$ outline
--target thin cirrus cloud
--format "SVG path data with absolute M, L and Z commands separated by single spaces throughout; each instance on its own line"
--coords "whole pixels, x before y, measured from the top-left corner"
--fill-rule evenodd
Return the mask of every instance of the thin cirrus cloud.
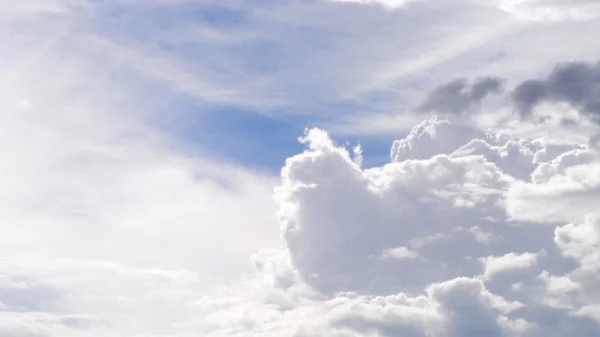
M 487 21 L 475 15 L 482 9 L 466 1 L 454 5 L 417 1 L 407 10 L 386 11 L 378 6 L 357 6 L 336 2 L 290 2 L 246 5 L 241 0 L 219 5 L 205 1 L 196 2 L 184 1 L 171 2 L 155 1 L 140 3 L 114 0 L 100 3 L 61 0 L 53 2 L 53 6 L 41 6 L 38 2 L 28 1 L 29 5 L 10 9 L 15 13 L 32 13 L 31 7 L 50 15 L 61 15 L 61 21 L 70 23 L 69 34 L 81 49 L 135 79 L 148 82 L 173 95 L 180 95 L 205 104 L 227 104 L 248 107 L 256 111 L 266 113 L 291 111 L 297 113 L 324 110 L 329 106 L 348 101 L 361 103 L 374 93 L 387 92 L 389 85 L 406 76 L 414 75 L 469 50 L 493 35 L 505 34 L 503 17 L 496 11 L 486 11 Z M 443 35 L 433 28 L 437 20 L 446 11 L 453 11 Z M 330 11 L 342 13 L 332 21 Z M 397 35 L 397 31 L 413 31 L 413 34 Z M 368 29 L 358 34 L 354 26 Z M 364 45 L 364 51 L 357 51 L 355 45 Z M 411 20 L 416 14 L 421 20 Z M 308 43 L 312 48 L 300 48 Z M 465 32 L 465 25 L 472 28 Z

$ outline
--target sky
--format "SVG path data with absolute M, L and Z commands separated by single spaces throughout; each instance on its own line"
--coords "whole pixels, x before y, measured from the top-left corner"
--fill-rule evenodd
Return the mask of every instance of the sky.
M 27 0 L 0 0 L 0 215 L 0 336 L 15 337 L 282 337 L 594 337 L 600 334 L 600 46 L 595 43 L 600 26 L 600 3 L 591 0 Z

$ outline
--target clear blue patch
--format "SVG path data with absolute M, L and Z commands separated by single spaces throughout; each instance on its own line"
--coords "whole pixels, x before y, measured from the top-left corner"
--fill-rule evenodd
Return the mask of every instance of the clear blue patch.
M 310 126 L 310 122 L 306 116 L 294 116 L 272 117 L 240 108 L 223 106 L 210 108 L 189 105 L 185 107 L 179 107 L 177 112 L 183 116 L 169 125 L 169 130 L 178 140 L 183 141 L 214 158 L 271 173 L 278 173 L 285 162 L 285 159 L 303 151 L 304 146 L 298 142 L 298 137 L 303 136 L 305 126 Z

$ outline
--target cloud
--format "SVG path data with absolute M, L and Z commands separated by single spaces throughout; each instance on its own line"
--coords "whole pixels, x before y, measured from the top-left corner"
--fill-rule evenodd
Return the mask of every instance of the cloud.
M 592 0 L 578 0 L 572 1 L 550 0 L 501 0 L 499 3 L 499 8 L 508 12 L 515 16 L 517 19 L 531 21 L 583 21 L 595 18 L 600 15 L 600 5 L 596 2 Z
M 461 114 L 470 113 L 479 108 L 482 100 L 491 95 L 495 95 L 502 92 L 503 79 L 495 77 L 486 77 L 477 79 L 471 84 L 464 78 L 460 78 L 439 86 L 431 90 L 424 101 L 415 109 L 420 112 L 433 112 L 447 114 Z
M 593 309 L 588 302 L 574 302 L 546 289 L 547 280 L 557 280 L 549 289 L 580 289 L 580 281 L 570 279 L 581 273 L 572 263 L 573 258 L 587 266 L 592 259 L 584 251 L 571 251 L 572 247 L 587 247 L 578 241 L 585 237 L 595 243 L 592 235 L 573 234 L 557 236 L 564 230 L 543 224 L 533 224 L 557 216 L 541 214 L 537 218 L 516 216 L 511 205 L 519 198 L 513 192 L 522 185 L 552 188 L 538 176 L 540 167 L 561 167 L 560 172 L 598 160 L 584 145 L 555 142 L 547 139 L 514 139 L 508 134 L 487 133 L 471 128 L 471 134 L 482 138 L 460 141 L 466 126 L 433 118 L 422 125 L 429 125 L 429 131 L 417 138 L 413 132 L 399 143 L 404 144 L 411 138 L 411 147 L 406 147 L 404 154 L 385 166 L 363 170 L 355 164 L 349 151 L 336 145 L 323 130 L 310 130 L 302 140 L 307 143 L 307 151 L 288 160 L 282 172 L 283 180 L 275 195 L 280 208 L 279 215 L 292 266 L 303 281 L 337 303 L 347 302 L 344 290 L 362 294 L 347 313 L 336 315 L 334 330 L 325 323 L 301 331 L 306 335 L 328 331 L 370 333 L 384 335 L 437 336 L 444 330 L 444 335 L 467 336 L 484 333 L 491 336 L 535 336 L 548 334 L 547 315 L 560 315 L 565 325 L 556 329 L 557 336 L 575 329 L 572 320 L 583 319 L 579 324 L 593 330 Z M 393 309 L 387 304 L 396 296 L 402 296 L 404 309 Z M 485 151 L 467 151 L 472 143 L 482 144 Z M 590 168 L 575 175 L 580 179 L 596 169 Z M 423 293 L 427 296 L 412 298 L 407 293 Z M 391 259 L 373 259 L 372 256 L 389 256 Z M 581 209 L 582 214 L 590 214 L 593 209 Z M 444 128 L 446 133 L 435 133 L 436 128 Z M 568 280 L 559 281 L 566 270 Z M 391 311 L 383 311 L 376 305 L 383 305 Z M 514 147 L 513 155 L 502 154 Z M 566 307 L 578 309 L 559 313 Z M 587 200 L 591 203 L 597 197 L 591 196 Z
M 480 258 L 480 260 L 484 266 L 484 277 L 489 278 L 493 277 L 496 274 L 517 269 L 525 269 L 533 266 L 537 261 L 537 254 L 533 253 L 525 253 L 519 254 L 513 253 L 509 253 L 502 256 L 489 256 L 484 258 Z
M 209 1 L 107 1 L 99 3 L 71 0 L 44 2 L 28 0 L 22 5 L 5 5 L 7 13 L 16 13 L 22 20 L 5 20 L 17 31 L 27 31 L 22 28 L 43 20 L 22 19 L 28 16 L 52 17 L 48 13 L 62 16 L 61 24 L 52 20 L 52 26 L 65 26 L 56 37 L 71 48 L 98 62 L 109 64 L 112 73 L 124 74 L 132 90 L 151 91 L 146 97 L 157 99 L 156 104 L 182 100 L 203 108 L 194 109 L 193 115 L 201 120 L 215 106 L 234 106 L 248 111 L 268 114 L 311 113 L 319 119 L 325 117 L 337 124 L 367 109 L 389 114 L 416 105 L 414 98 L 436 78 L 456 78 L 468 70 L 481 77 L 492 69 L 504 77 L 504 70 L 536 69 L 543 63 L 534 51 L 545 49 L 544 57 L 553 61 L 567 53 L 576 51 L 589 30 L 573 32 L 569 40 L 553 35 L 551 44 L 570 45 L 562 50 L 549 50 L 530 43 L 542 40 L 534 28 L 507 20 L 505 13 L 488 4 L 466 0 L 455 2 L 414 1 L 401 10 L 389 11 L 377 6 L 359 6 L 333 1 L 300 2 L 296 1 L 248 3 L 242 0 L 214 5 Z M 500 53 L 493 41 L 499 40 L 507 57 L 491 62 L 489 58 Z M 522 67 L 526 57 L 518 53 L 533 55 L 536 63 L 529 67 Z M 439 29 L 442 16 L 446 21 L 443 29 Z M 331 20 L 330 12 L 337 13 L 335 20 Z M 507 46 L 507 39 L 515 42 Z
M 384 250 L 379 258 L 386 259 L 410 259 L 418 257 L 419 255 L 405 246 L 400 246 L 402 247 L 390 248 Z
M 506 21 L 500 11 L 465 0 L 454 4 L 426 1 L 395 1 L 377 2 L 388 6 L 410 3 L 405 9 L 390 11 L 378 6 L 358 6 L 337 1 L 300 2 L 296 1 L 248 3 L 240 0 L 215 5 L 210 1 L 147 1 L 142 3 L 116 0 L 94 3 L 88 1 L 66 0 L 43 2 L 28 0 L 27 6 L 5 5 L 22 18 L 54 12 L 42 8 L 59 7 L 63 25 L 68 27 L 59 35 L 63 43 L 69 43 L 96 60 L 110 64 L 115 72 L 126 73 L 133 88 L 154 89 L 171 98 L 188 99 L 202 106 L 231 105 L 266 114 L 299 113 L 314 112 L 316 116 L 326 112 L 330 115 L 341 115 L 340 104 L 350 102 L 362 105 L 396 105 L 399 96 L 389 88 L 399 85 L 411 90 L 404 82 L 423 81 L 422 72 L 455 57 L 508 32 Z M 443 30 L 436 29 L 440 16 L 449 20 Z M 346 104 L 345 108 L 358 111 L 353 105 Z M 330 12 L 339 13 L 332 21 Z M 21 25 L 29 19 L 17 20 Z M 16 27 L 15 21 L 6 19 Z
M 556 214 L 528 213 L 516 210 L 511 204 L 536 210 L 528 194 L 516 193 L 526 188 L 555 189 L 556 176 L 593 182 L 597 154 L 580 144 L 556 144 L 550 140 L 516 139 L 505 133 L 484 132 L 466 124 L 433 118 L 423 123 L 429 130 L 420 137 L 409 135 L 399 143 L 413 142 L 402 156 L 384 166 L 364 169 L 358 165 L 350 150 L 336 144 L 324 130 L 310 129 L 301 139 L 307 150 L 287 160 L 275 198 L 285 247 L 260 250 L 252 259 L 255 271 L 240 280 L 223 283 L 220 287 L 207 287 L 202 269 L 186 267 L 173 245 L 165 265 L 152 268 L 145 266 L 153 260 L 150 248 L 140 244 L 140 236 L 159 235 L 163 244 L 173 237 L 179 245 L 185 245 L 184 236 L 195 236 L 175 221 L 169 221 L 168 232 L 146 220 L 144 229 L 127 236 L 123 228 L 106 232 L 121 263 L 106 261 L 107 251 L 67 258 L 82 248 L 74 246 L 60 257 L 17 257 L 0 262 L 0 302 L 12 316 L 0 320 L 8 333 L 54 336 L 120 335 L 192 336 L 196 332 L 209 337 L 305 335 L 325 335 L 337 337 L 361 335 L 435 337 L 496 336 L 500 337 L 561 336 L 568 333 L 590 336 L 598 329 L 595 306 L 597 220 L 589 217 L 571 224 L 546 224 L 544 218 L 557 218 Z M 161 187 L 156 182 L 175 183 L 177 174 L 161 179 L 142 180 L 141 185 L 125 185 L 148 196 L 151 192 L 139 186 Z M 238 235 L 248 241 L 250 235 L 237 227 L 226 227 L 221 235 L 233 246 Z M 237 193 L 244 190 L 232 180 L 210 194 L 217 197 L 220 188 Z M 140 253 L 135 264 L 136 254 L 119 249 L 118 239 L 123 238 Z M 182 249 L 196 261 L 203 253 L 191 243 Z M 531 172 L 530 177 L 513 175 L 509 168 L 518 166 Z M 220 258 L 217 264 L 222 267 L 224 253 L 213 246 L 209 249 Z M 581 204 L 578 212 L 588 215 L 596 211 Z M 509 144 L 516 149 L 510 156 L 501 156 Z M 22 322 L 36 321 L 35 329 L 23 328 Z M 228 223 L 208 218 L 210 222 L 222 228 Z M 466 129 L 476 139 L 462 139 Z M 175 195 L 163 186 L 160 194 Z M 47 244 L 53 240 L 47 233 L 43 242 Z M 225 205 L 238 205 L 230 198 Z M 476 142 L 482 150 L 467 145 Z M 239 216 L 251 218 L 252 211 Z M 576 211 L 562 214 L 566 219 Z M 250 209 L 257 210 L 255 199 Z M 593 183 L 583 186 L 593 190 Z M 45 317 L 37 314 L 43 308 Z M 438 146 L 435 142 L 454 146 Z
M 240 298 L 231 297 L 230 300 L 217 302 L 208 298 L 202 301 L 203 310 L 211 317 L 200 316 L 213 322 L 222 321 L 206 332 L 208 336 L 221 336 L 251 334 L 274 336 L 285 334 L 295 334 L 299 336 L 308 336 L 322 334 L 330 336 L 357 336 L 373 334 L 388 336 L 469 336 L 479 333 L 485 333 L 490 336 L 508 336 L 512 333 L 527 330 L 530 326 L 527 322 L 509 319 L 508 315 L 522 305 L 517 302 L 508 301 L 488 291 L 481 280 L 466 278 L 458 278 L 447 282 L 433 284 L 426 289 L 423 295 L 413 296 L 402 294 L 383 296 L 358 295 L 350 293 L 340 294 L 334 298 L 326 300 L 313 298 L 303 300 L 302 309 L 279 311 L 278 305 L 259 305 L 255 302 L 247 301 L 248 297 Z M 259 315 L 250 327 L 240 325 L 241 321 L 233 321 L 234 316 L 226 315 L 234 310 L 241 313 L 250 308 Z M 253 295 L 257 294 L 255 288 Z
M 392 162 L 401 162 L 410 159 L 424 159 L 429 158 L 437 154 L 449 154 L 468 142 L 473 139 L 487 138 L 484 132 L 468 125 L 452 123 L 446 119 L 441 119 L 434 117 L 423 121 L 414 126 L 406 137 L 402 139 L 394 141 L 391 150 L 390 155 Z
M 323 131 L 311 130 L 305 138 L 311 150 L 303 154 L 290 158 L 282 172 L 283 182 L 276 192 L 276 198 L 280 208 L 280 220 L 283 224 L 283 235 L 287 242 L 293 263 L 307 282 L 323 290 L 354 290 L 367 288 L 375 276 L 392 279 L 396 277 L 384 260 L 373 260 L 369 256 L 379 256 L 384 248 L 408 245 L 410 240 L 421 239 L 432 235 L 452 233 L 452 226 L 438 216 L 437 209 L 458 206 L 455 210 L 456 222 L 468 221 L 487 226 L 487 220 L 478 220 L 477 205 L 495 193 L 495 189 L 507 183 L 494 165 L 488 165 L 479 157 L 464 157 L 453 159 L 446 156 L 435 156 L 419 161 L 403 161 L 362 172 L 345 149 L 336 147 Z M 428 265 L 415 260 L 404 260 L 409 268 L 416 263 L 431 271 L 420 276 L 431 281 L 439 280 L 447 271 L 435 267 L 442 257 L 436 251 L 423 255 L 420 250 L 418 254 L 431 260 Z M 425 281 L 416 276 L 402 280 L 408 286 Z M 467 167 L 477 167 L 481 170 L 473 175 L 467 173 Z M 462 267 L 458 251 L 456 261 Z M 419 228 L 415 223 L 428 223 Z
M 596 97 L 600 89 L 600 63 L 576 62 L 566 63 L 558 64 L 545 79 L 537 80 L 528 80 L 521 83 L 516 87 L 512 95 L 516 107 L 521 116 L 526 117 L 530 117 L 535 107 L 544 102 L 561 103 L 566 103 L 572 106 L 598 123 L 600 111 L 600 103 Z
M 278 180 L 272 176 L 221 162 L 188 147 L 148 122 L 148 116 L 156 113 L 149 98 L 141 97 L 128 80 L 115 78 L 110 65 L 69 43 L 70 14 L 30 12 L 19 10 L 0 35 L 0 41 L 11 47 L 0 60 L 0 68 L 5 75 L 0 80 L 0 139 L 1 193 L 0 228 L 4 234 L 0 239 L 0 336 L 140 336 L 177 334 L 175 326 L 188 321 L 193 312 L 186 309 L 191 299 L 210 293 L 211 288 L 254 271 L 249 257 L 259 249 L 280 247 L 271 193 Z M 229 235 L 227 242 L 220 240 Z
M 575 221 L 582 222 L 588 214 L 595 212 L 594 199 L 598 197 L 600 184 L 597 176 L 594 172 L 598 169 L 597 153 L 578 157 L 581 162 L 575 159 L 579 151 L 573 151 L 556 160 L 549 164 L 540 165 L 539 169 L 534 172 L 531 183 L 519 182 L 515 183 L 508 192 L 509 198 L 507 206 L 507 210 L 512 217 L 523 220 L 550 223 Z M 573 158 L 570 162 L 562 158 Z
M 106 36 L 90 43 L 94 46 L 114 46 L 105 53 L 72 43 L 91 31 L 71 31 L 78 18 L 51 10 L 20 10 L 0 38 L 10 46 L 0 62 L 5 75 L 0 81 L 1 194 L 0 223 L 4 234 L 0 240 L 0 336 L 145 336 L 176 337 L 331 336 L 492 337 L 594 336 L 598 335 L 599 227 L 597 205 L 600 167 L 597 151 L 582 143 L 554 139 L 554 135 L 523 137 L 481 128 L 461 120 L 430 118 L 393 143 L 388 164 L 369 168 L 361 167 L 362 148 L 352 151 L 337 144 L 325 130 L 309 129 L 301 140 L 307 149 L 287 159 L 279 178 L 219 162 L 180 143 L 148 122 L 160 98 L 136 90 L 139 78 L 127 76 L 133 73 L 175 85 L 169 88 L 210 98 L 225 83 L 208 76 L 202 90 L 193 92 L 199 71 L 186 61 L 174 62 L 169 52 L 143 54 L 136 44 L 130 54 Z M 286 17 L 295 25 L 314 15 L 309 27 L 329 27 L 345 20 L 363 23 L 381 16 L 317 16 L 332 2 L 315 2 L 292 16 L 286 7 L 256 12 L 276 22 Z M 447 50 L 429 59 L 422 67 L 448 57 Z M 124 72 L 116 76 L 119 55 L 128 55 L 122 64 Z M 336 70 L 365 61 L 359 57 Z M 227 39 L 257 38 L 233 34 Z M 397 21 L 396 11 L 385 24 Z M 365 68 L 350 75 L 364 76 Z M 471 41 L 457 49 L 469 50 Z M 391 68 L 392 78 L 401 72 Z
M 411 2 L 418 1 L 422 1 L 420 0 L 331 0 L 333 1 L 364 4 L 378 4 L 391 8 L 400 8 Z
M 532 181 L 539 181 L 536 168 L 563 161 L 567 153 L 578 153 L 579 144 L 565 144 L 539 140 L 513 139 L 510 135 L 486 133 L 465 125 L 433 118 L 419 126 L 404 139 L 393 145 L 392 162 L 384 166 L 363 170 L 356 165 L 345 148 L 337 147 L 323 130 L 311 130 L 304 139 L 310 149 L 304 153 L 290 158 L 282 172 L 283 181 L 275 195 L 280 208 L 279 216 L 283 226 L 283 234 L 289 249 L 292 263 L 306 282 L 327 293 L 334 291 L 377 291 L 381 289 L 412 289 L 457 276 L 476 276 L 480 271 L 477 257 L 501 256 L 509 253 L 545 249 L 551 240 L 552 230 L 546 229 L 544 239 L 532 228 L 515 220 L 531 221 L 524 213 L 512 220 L 514 205 L 532 208 L 519 202 L 515 191 L 522 185 L 535 186 Z M 390 268 L 390 260 L 373 260 L 371 256 L 380 256 L 387 249 L 402 247 L 419 255 L 419 259 L 397 259 L 398 269 Z M 411 270 L 421 268 L 420 272 L 405 278 L 400 270 Z M 469 134 L 480 138 L 472 140 L 462 139 Z

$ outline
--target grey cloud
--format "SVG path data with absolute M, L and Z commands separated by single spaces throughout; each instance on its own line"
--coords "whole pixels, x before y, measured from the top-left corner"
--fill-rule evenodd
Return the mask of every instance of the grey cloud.
M 576 126 L 578 123 L 578 121 L 574 119 L 565 117 L 562 117 L 560 121 L 560 125 L 563 126 L 567 127 Z
M 531 116 L 535 107 L 542 103 L 546 102 L 567 103 L 580 111 L 580 112 L 589 116 L 596 122 L 600 122 L 600 63 L 593 64 L 586 62 L 570 62 L 558 64 L 545 79 L 533 79 L 527 80 L 519 84 L 512 94 L 512 99 L 516 109 L 524 119 Z
M 456 114 L 473 111 L 473 109 L 478 108 L 482 100 L 489 96 L 503 92 L 503 86 L 504 80 L 500 78 L 491 76 L 476 79 L 471 85 L 466 78 L 460 78 L 434 88 L 427 96 L 424 102 L 419 105 L 415 110 L 419 112 L 436 112 Z

